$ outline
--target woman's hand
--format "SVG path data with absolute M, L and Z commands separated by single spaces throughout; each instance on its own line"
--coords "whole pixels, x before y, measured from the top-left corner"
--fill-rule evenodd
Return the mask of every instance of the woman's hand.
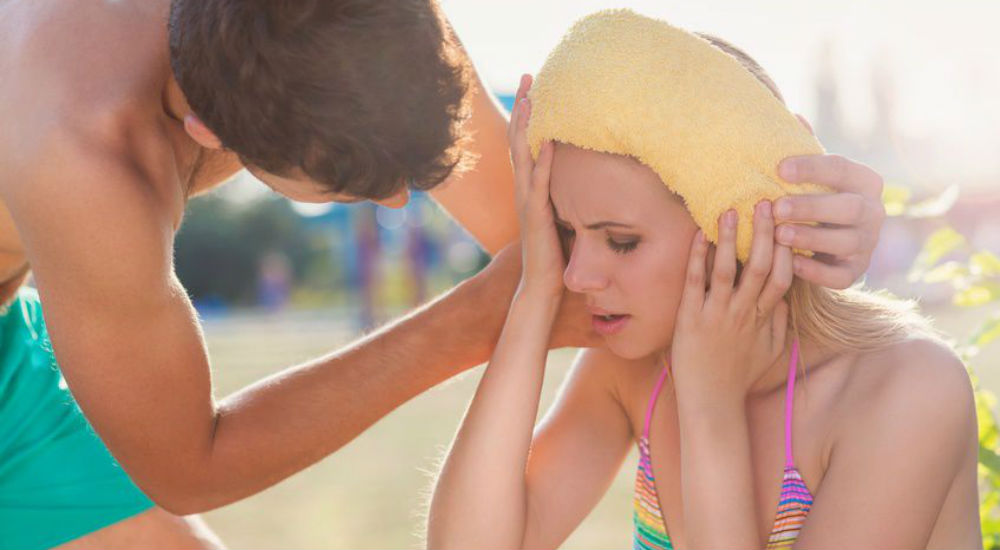
M 530 117 L 530 101 L 525 97 L 531 85 L 531 77 L 525 74 L 521 80 L 508 131 L 508 135 L 515 178 L 515 189 L 521 236 L 523 265 L 520 289 L 537 296 L 559 300 L 563 292 L 562 274 L 565 268 L 563 257 L 555 227 L 552 207 L 549 196 L 549 182 L 554 146 L 550 141 L 543 144 L 537 162 L 533 160 L 526 136 L 527 125 Z
M 699 406 L 723 402 L 742 404 L 749 389 L 780 356 L 784 348 L 788 309 L 783 297 L 792 282 L 793 274 L 791 249 L 774 243 L 774 220 L 769 202 L 763 201 L 756 206 L 751 254 L 735 286 L 737 213 L 731 210 L 720 216 L 719 241 L 714 258 L 710 283 L 706 291 L 706 262 L 709 246 L 700 230 L 696 236 L 690 254 L 684 292 L 681 300 L 671 351 L 671 364 L 678 400 Z

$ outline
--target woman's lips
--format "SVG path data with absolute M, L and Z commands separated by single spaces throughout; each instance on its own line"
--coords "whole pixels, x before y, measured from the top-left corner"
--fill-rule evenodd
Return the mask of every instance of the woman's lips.
M 610 336 L 618 333 L 622 331 L 630 320 L 631 315 L 592 315 L 592 323 L 595 331 L 603 336 Z

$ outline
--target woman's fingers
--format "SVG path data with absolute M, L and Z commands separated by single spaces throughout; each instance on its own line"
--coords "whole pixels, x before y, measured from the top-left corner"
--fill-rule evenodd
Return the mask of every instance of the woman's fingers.
M 794 275 L 793 268 L 793 253 L 790 248 L 779 244 L 775 248 L 769 276 L 766 283 L 757 300 L 757 309 L 759 317 L 770 314 L 773 309 L 783 298 L 792 283 Z
M 703 308 L 705 296 L 706 259 L 708 252 L 708 242 L 702 230 L 698 230 L 695 235 L 691 245 L 683 293 L 681 303 L 681 309 L 692 312 L 698 312 Z
M 787 330 L 789 311 L 789 305 L 783 300 L 779 300 L 775 306 L 773 314 L 771 318 L 771 349 L 777 352 L 784 349 L 785 342 L 787 335 Z
M 531 84 L 531 79 L 530 75 L 523 75 L 516 101 L 511 114 L 511 118 L 508 128 L 508 139 L 515 176 L 515 183 L 519 190 L 523 191 L 530 182 L 533 165 L 530 149 L 527 142 L 526 131 L 528 122 L 530 118 L 530 102 L 526 96 Z
M 549 198 L 549 191 L 551 168 L 554 152 L 554 144 L 550 141 L 546 141 L 541 146 L 538 158 L 534 165 L 531 178 L 531 192 L 533 196 L 547 205 Z
M 520 79 L 518 89 L 515 98 L 515 102 L 521 99 L 526 97 L 529 90 L 530 90 L 533 80 L 531 74 L 523 74 Z
M 743 307 L 755 307 L 762 288 L 771 270 L 774 241 L 774 222 L 771 213 L 771 203 L 765 200 L 756 205 L 754 214 L 753 233 L 750 255 L 742 271 L 736 293 L 736 299 Z
M 736 237 L 738 216 L 736 210 L 729 210 L 719 217 L 719 237 L 715 252 L 711 278 L 710 296 L 727 303 L 729 298 L 732 294 L 736 272 Z

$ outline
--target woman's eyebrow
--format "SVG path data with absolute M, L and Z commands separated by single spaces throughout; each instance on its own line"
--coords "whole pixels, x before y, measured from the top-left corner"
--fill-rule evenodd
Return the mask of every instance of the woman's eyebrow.
M 608 227 L 623 228 L 633 228 L 633 226 L 625 223 L 610 221 L 600 221 L 591 224 L 585 225 L 585 228 L 589 230 L 596 230 Z M 572 226 L 570 223 L 558 217 L 558 215 L 554 213 L 554 222 L 558 225 L 563 226 L 568 228 Z
M 602 221 L 586 225 L 585 228 L 589 230 L 594 230 L 601 229 L 606 227 L 627 228 L 632 228 L 633 226 L 624 223 L 609 221 Z

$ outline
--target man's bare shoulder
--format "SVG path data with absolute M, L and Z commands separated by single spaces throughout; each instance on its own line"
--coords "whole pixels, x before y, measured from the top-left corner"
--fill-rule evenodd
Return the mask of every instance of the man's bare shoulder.
M 132 87 L 153 75 L 164 76 L 168 65 L 166 26 L 168 2 L 161 0 L 146 3 L 129 0 L 110 2 L 68 2 L 60 0 L 35 0 L 1 4 L 3 36 L 0 40 L 0 55 L 9 70 L 5 71 L 6 88 L 19 87 L 21 82 L 42 85 L 67 85 L 34 90 L 36 100 L 44 100 L 62 95 L 92 99 L 118 89 L 123 97 L 135 91 Z
M 136 8 L 133 2 L 56 2 L 52 0 L 37 0 L 33 2 L 11 2 L 0 6 L 0 65 L 4 73 L 4 81 L 0 88 L 0 109 L 6 130 L 0 138 L 0 168 L 9 173 L 19 166 L 39 161 L 37 156 L 46 154 L 54 139 L 62 139 L 65 134 L 76 133 L 78 138 L 99 139 L 109 142 L 136 138 L 131 125 L 145 123 L 162 113 L 161 92 L 169 75 L 164 14 L 158 17 L 147 8 Z

